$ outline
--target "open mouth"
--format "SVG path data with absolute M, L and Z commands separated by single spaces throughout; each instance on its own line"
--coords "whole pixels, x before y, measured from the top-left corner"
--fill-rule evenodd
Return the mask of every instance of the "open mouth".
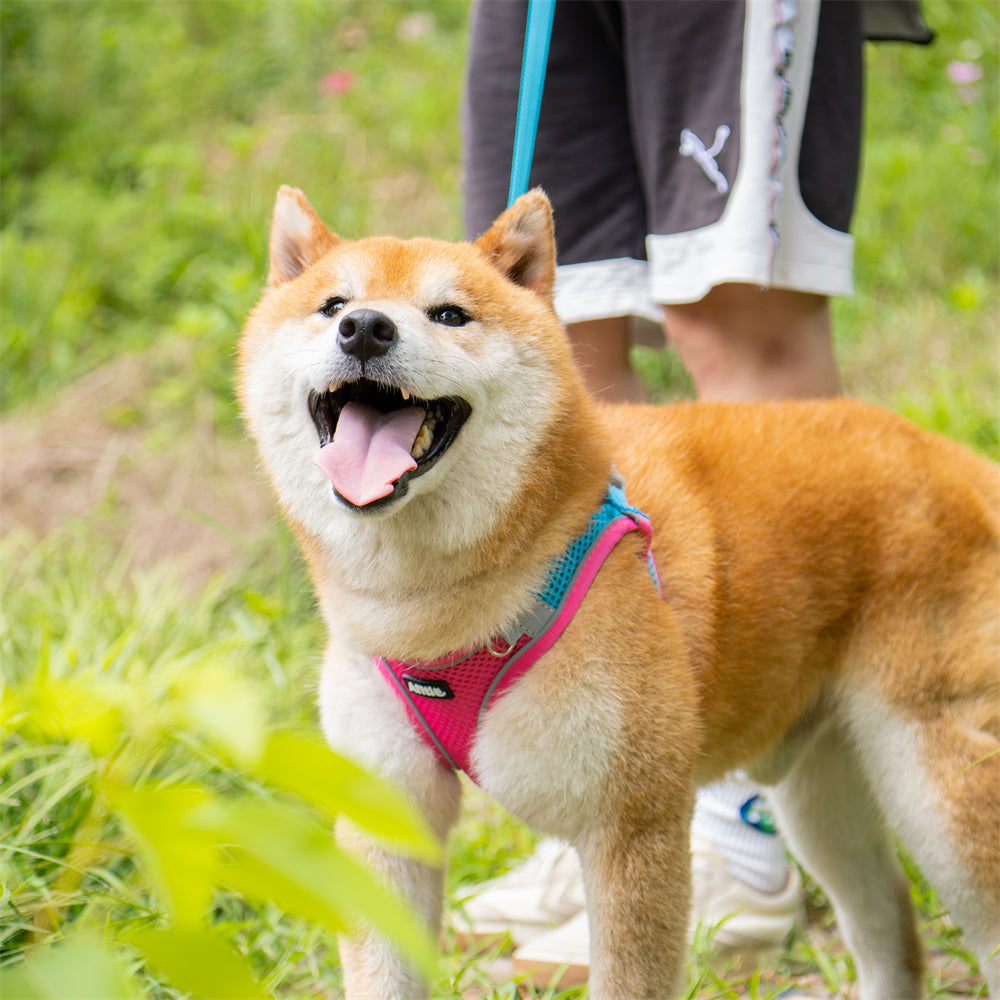
M 321 451 L 314 460 L 331 482 L 338 497 L 349 506 L 368 511 L 380 508 L 403 496 L 410 480 L 426 472 L 450 447 L 471 412 L 468 402 L 451 396 L 426 401 L 394 387 L 363 379 L 329 388 L 326 392 L 310 392 L 309 409 L 318 434 Z

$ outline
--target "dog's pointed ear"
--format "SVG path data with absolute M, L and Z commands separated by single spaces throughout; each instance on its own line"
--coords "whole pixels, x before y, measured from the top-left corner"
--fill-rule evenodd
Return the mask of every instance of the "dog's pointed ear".
M 302 192 L 298 189 L 283 185 L 278 192 L 273 216 L 269 247 L 270 266 L 267 282 L 271 288 L 277 287 L 299 276 L 336 244 L 338 239 L 322 222 Z
M 548 198 L 539 187 L 518 198 L 495 222 L 490 229 L 475 242 L 502 274 L 514 283 L 533 291 L 551 303 L 554 288 L 556 255 L 552 209 Z

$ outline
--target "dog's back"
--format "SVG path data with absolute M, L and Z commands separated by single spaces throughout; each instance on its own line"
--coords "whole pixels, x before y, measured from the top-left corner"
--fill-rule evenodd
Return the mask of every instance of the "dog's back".
M 649 515 L 655 527 L 654 547 L 668 598 L 688 612 L 685 628 L 692 640 L 697 668 L 709 679 L 722 669 L 730 686 L 741 663 L 754 674 L 747 682 L 759 687 L 769 659 L 778 659 L 784 675 L 789 657 L 825 668 L 849 663 L 866 629 L 885 631 L 889 623 L 876 620 L 892 606 L 892 621 L 901 615 L 931 623 L 949 600 L 990 612 L 1000 611 L 1000 468 L 945 438 L 923 432 L 895 414 L 854 401 L 840 400 L 788 404 L 695 404 L 666 407 L 605 407 L 605 422 L 615 429 L 615 461 L 625 477 L 631 499 Z M 978 633 L 980 643 L 1000 628 L 991 612 Z M 991 672 L 996 676 L 1000 653 L 994 646 Z

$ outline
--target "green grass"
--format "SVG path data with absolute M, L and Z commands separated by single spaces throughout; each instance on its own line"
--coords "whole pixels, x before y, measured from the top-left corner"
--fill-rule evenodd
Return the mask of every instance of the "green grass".
M 385 0 L 298 0 L 294 3 L 220 2 L 142 3 L 5 1 L 1 8 L 4 140 L 0 154 L 4 191 L 2 206 L 4 313 L 2 366 L 6 407 L 57 387 L 124 350 L 143 350 L 165 336 L 197 342 L 201 353 L 199 371 L 231 406 L 230 359 L 234 335 L 266 272 L 266 224 L 279 183 L 302 186 L 345 236 L 390 229 L 404 235 L 458 236 L 458 135 L 455 127 L 466 7 L 451 0 L 406 5 Z M 323 79 L 334 71 L 353 74 L 354 86 L 342 94 L 323 93 Z
M 205 425 L 220 447 L 242 447 L 231 382 L 236 336 L 266 272 L 266 223 L 278 184 L 298 184 L 340 233 L 460 236 L 458 112 L 467 7 L 457 0 L 325 0 L 144 3 L 4 1 L 0 8 L 0 106 L 5 134 L 0 149 L 0 362 L 3 410 L 10 421 L 44 423 L 52 398 L 110 359 L 132 354 L 153 377 L 141 396 L 101 419 L 140 430 L 155 461 L 194 464 L 215 487 L 202 452 L 183 451 L 190 409 L 209 401 Z M 241 542 L 236 566 L 196 588 L 167 565 L 136 572 L 121 545 L 120 509 L 111 495 L 85 522 L 69 521 L 41 539 L 12 531 L 4 541 L 0 654 L 6 691 L 101 681 L 135 690 L 138 701 L 63 729 L 6 731 L 0 754 L 0 968 L 8 970 L 50 942 L 103 941 L 136 976 L 134 987 L 145 998 L 179 997 L 124 940 L 134 929 L 160 924 L 167 902 L 120 816 L 101 796 L 109 766 L 125 766 L 129 785 L 197 782 L 211 794 L 272 802 L 275 793 L 184 717 L 134 754 L 100 739 L 143 710 L 159 708 L 190 664 L 220 663 L 259 703 L 262 732 L 280 725 L 315 726 L 315 669 L 323 642 L 307 580 L 288 533 L 268 522 Z M 940 39 L 932 48 L 870 46 L 867 138 L 856 223 L 858 295 L 834 304 L 837 348 L 847 391 L 884 404 L 997 458 L 1000 405 L 1000 115 L 998 107 L 999 9 L 990 1 L 925 2 L 923 6 Z M 322 925 L 221 887 L 212 896 L 211 925 L 278 997 L 339 996 L 340 981 L 332 935 Z M 775 996 L 810 970 L 835 991 L 850 983 L 853 967 L 834 937 L 821 892 L 810 890 L 810 916 L 818 938 L 799 937 L 762 971 L 700 954 L 693 959 L 691 997 Z M 474 793 L 452 840 L 449 888 L 452 898 L 531 851 L 534 834 Z M 514 997 L 514 987 L 489 985 L 482 959 L 466 955 L 448 940 L 435 995 Z M 673 355 L 643 353 L 637 359 L 651 388 L 662 397 L 690 395 L 690 382 Z M 931 890 L 913 870 L 914 895 L 934 941 L 968 959 Z M 947 70 L 955 61 L 977 67 L 982 77 L 969 87 L 952 83 Z M 933 996 L 948 984 L 930 981 Z

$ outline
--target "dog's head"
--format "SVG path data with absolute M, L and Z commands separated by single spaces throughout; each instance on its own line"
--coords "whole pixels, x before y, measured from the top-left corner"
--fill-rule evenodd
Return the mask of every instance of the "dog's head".
M 325 227 L 300 191 L 285 187 L 279 192 L 271 232 L 268 286 L 248 321 L 241 344 L 240 395 L 243 412 L 286 511 L 313 534 L 322 534 L 331 521 L 396 518 L 404 510 L 433 502 L 439 512 L 452 511 L 466 538 L 476 517 L 484 525 L 500 516 L 516 492 L 530 486 L 533 461 L 580 386 L 563 330 L 552 308 L 555 256 L 551 208 L 542 191 L 524 195 L 475 243 L 454 244 L 426 239 L 374 238 L 342 241 Z

